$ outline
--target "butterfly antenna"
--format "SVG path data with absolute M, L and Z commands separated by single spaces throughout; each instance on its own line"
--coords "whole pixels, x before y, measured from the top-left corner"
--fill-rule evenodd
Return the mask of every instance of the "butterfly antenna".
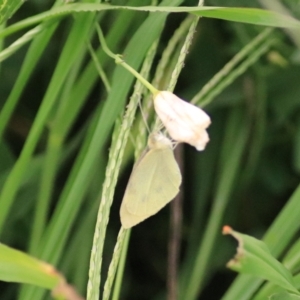
M 161 121 L 160 120 L 157 127 L 157 131 L 161 132 L 162 134 L 166 136 L 172 140 L 173 147 L 173 149 L 177 146 L 178 142 L 177 144 L 175 141 L 174 142 L 168 133 L 166 129 Z
M 173 150 L 176 148 L 179 143 L 176 141 L 172 140 L 172 146 Z

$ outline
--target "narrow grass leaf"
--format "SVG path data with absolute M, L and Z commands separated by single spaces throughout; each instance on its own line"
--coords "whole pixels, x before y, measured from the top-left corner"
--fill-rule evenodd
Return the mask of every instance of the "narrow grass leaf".
M 285 292 L 281 292 L 270 296 L 269 299 L 272 300 L 299 300 L 300 298 L 300 296 L 299 296 Z
M 14 32 L 47 20 L 54 20 L 76 12 L 92 12 L 110 10 L 119 10 L 123 9 L 139 11 L 175 13 L 191 13 L 195 15 L 200 16 L 250 24 L 284 28 L 296 28 L 300 29 L 300 21 L 294 18 L 279 13 L 261 9 L 251 8 L 218 7 L 166 7 L 162 6 L 158 7 L 154 6 L 143 6 L 139 7 L 127 6 L 117 6 L 102 4 L 96 4 L 90 3 L 84 4 L 80 3 L 76 3 L 54 8 L 54 9 L 23 20 L 15 24 L 0 32 L 0 37 L 6 36 Z

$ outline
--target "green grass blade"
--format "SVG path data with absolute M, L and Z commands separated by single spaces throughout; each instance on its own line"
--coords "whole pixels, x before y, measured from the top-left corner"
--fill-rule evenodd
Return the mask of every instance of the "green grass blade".
M 24 2 L 24 0 L 0 0 L 0 24 L 4 23 L 4 22 L 12 16 Z
M 53 25 L 45 30 L 40 35 L 35 38 L 26 54 L 25 58 L 20 71 L 13 88 L 9 96 L 0 112 L 0 140 L 2 139 L 3 133 L 12 114 L 15 108 L 18 103 L 20 96 L 34 69 L 41 55 L 49 41 L 56 27 L 57 26 Z
M 220 19 L 230 21 L 266 26 L 285 28 L 295 28 L 300 29 L 300 21 L 289 16 L 266 10 L 251 8 L 208 7 L 170 7 L 156 6 L 158 7 L 148 6 L 133 7 L 127 6 L 116 6 L 104 4 L 96 4 L 90 3 L 88 4 L 77 3 L 73 4 L 69 4 L 58 8 L 55 8 L 48 12 L 42 13 L 19 22 L 0 32 L 0 37 L 4 37 L 24 28 L 37 24 L 43 21 L 56 20 L 73 13 L 84 12 L 93 12 L 109 10 L 118 10 L 125 9 L 139 11 L 155 12 L 174 13 L 183 13 L 185 12 L 204 17 Z

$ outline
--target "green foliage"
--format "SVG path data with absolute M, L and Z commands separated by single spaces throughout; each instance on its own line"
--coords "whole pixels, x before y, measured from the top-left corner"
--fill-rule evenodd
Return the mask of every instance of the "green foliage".
M 230 227 L 226 226 L 223 229 L 223 233 L 231 235 L 238 240 L 239 245 L 237 251 L 237 253 L 233 259 L 229 261 L 227 265 L 230 269 L 234 270 L 243 274 L 248 274 L 252 275 L 256 277 L 260 277 L 271 282 L 276 284 L 289 291 L 299 294 L 293 280 L 292 274 L 279 262 L 272 256 L 267 246 L 262 242 L 250 236 L 233 231 Z
M 1 0 L 0 3 L 0 24 L 1 24 L 11 17 L 23 3 L 25 1 L 23 0 L 11 0 L 13 1 L 5 0 Z
M 25 283 L 32 284 L 46 288 L 54 288 L 58 283 L 60 279 L 59 277 L 50 266 L 43 263 L 21 252 L 8 247 L 0 243 L 0 280 L 4 281 Z
M 42 12 L 39 3 L 26 1 L 19 11 L 20 1 L 0 2 L 1 39 L 0 130 L 0 229 L 2 242 L 56 266 L 86 299 L 167 299 L 177 299 L 201 299 L 243 300 L 274 299 L 294 299 L 300 287 L 299 265 L 300 190 L 299 183 L 300 157 L 299 102 L 300 54 L 299 24 L 300 12 L 296 1 L 254 1 L 250 2 L 239 0 L 229 1 L 223 9 L 224 1 L 208 0 L 203 8 L 197 1 L 165 0 L 161 2 L 144 0 L 112 0 L 110 4 L 95 0 L 72 3 L 58 0 L 52 8 Z M 119 208 L 127 182 L 133 158 L 138 159 L 144 149 L 148 134 L 145 124 L 145 118 L 150 128 L 155 124 L 151 95 L 129 72 L 104 53 L 97 35 L 97 23 L 101 26 L 108 47 L 160 90 L 170 90 L 204 108 L 211 115 L 210 142 L 205 152 L 197 152 L 187 146 L 182 146 L 179 161 L 183 164 L 182 206 L 173 203 L 129 232 L 120 227 Z M 257 237 L 265 243 L 271 253 L 264 252 L 264 257 L 275 269 L 269 269 L 269 276 L 259 274 L 255 259 L 249 262 L 249 269 L 257 271 L 239 275 L 233 280 L 234 273 L 226 269 L 225 265 L 234 252 L 234 247 L 220 233 L 223 224 L 229 224 L 238 231 Z M 21 286 L 19 294 L 11 284 L 0 283 L 0 299 L 39 300 L 49 297 L 46 290 L 28 285 Z M 182 246 L 176 272 L 167 270 L 177 247 L 166 248 L 172 241 Z M 172 217 L 182 214 L 182 220 L 169 225 L 170 205 Z M 177 276 L 178 290 L 170 288 Z M 1 270 L 1 256 L 0 252 L 0 279 L 7 280 Z M 42 277 L 27 282 L 38 285 Z M 263 26 L 281 27 L 285 29 L 267 28 Z M 255 249 L 264 249 L 259 242 Z M 5 21 L 14 14 L 13 20 Z
M 300 299 L 300 297 L 296 295 L 290 294 L 286 292 L 280 292 L 282 293 L 277 293 L 269 297 L 271 298 L 268 299 L 273 300 L 295 300 Z

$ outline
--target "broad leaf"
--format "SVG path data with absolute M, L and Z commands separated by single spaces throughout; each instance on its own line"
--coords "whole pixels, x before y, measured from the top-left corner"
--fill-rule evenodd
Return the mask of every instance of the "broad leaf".
M 300 295 L 300 294 L 295 286 L 293 278 L 290 272 L 277 260 L 272 256 L 265 243 L 250 236 L 236 232 L 228 226 L 224 226 L 223 230 L 223 234 L 229 234 L 236 238 L 239 244 L 238 243 L 237 253 L 234 258 L 227 263 L 227 267 L 238 272 L 255 276 L 269 281 L 287 290 Z

